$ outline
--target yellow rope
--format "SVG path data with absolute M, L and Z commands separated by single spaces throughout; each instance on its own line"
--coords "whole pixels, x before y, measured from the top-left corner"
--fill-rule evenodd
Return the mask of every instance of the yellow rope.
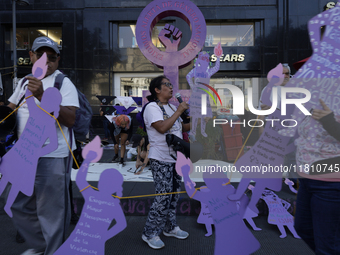
M 79 170 L 79 166 L 72 151 L 72 150 L 69 145 L 63 131 L 62 130 L 62 129 L 59 122 L 55 116 L 49 113 L 38 105 L 37 105 L 39 108 L 49 115 L 54 118 L 57 123 L 62 134 L 65 140 L 69 150 L 73 158 L 75 163 Z
M 13 74 L 15 72 L 8 72 L 10 73 L 1 74 L 1 76 L 10 75 L 8 74 Z
M 242 152 L 243 151 L 246 144 L 255 126 L 257 122 L 257 120 L 256 120 L 253 126 L 246 139 L 237 156 L 234 162 L 234 166 L 240 156 Z M 229 179 L 229 182 L 222 185 L 227 185 L 231 183 L 232 173 L 233 173 L 232 171 Z M 258 116 L 257 117 L 258 119 Z
M 92 186 L 90 185 L 88 185 L 88 186 L 81 190 L 79 191 L 82 192 L 88 188 Z
M 116 198 L 122 199 L 126 199 L 137 198 L 154 196 L 169 195 L 186 193 L 186 191 L 182 191 L 178 192 L 173 192 L 156 194 L 152 194 L 135 196 L 121 197 L 113 195 L 112 196 Z M 49 115 L 54 118 L 58 125 L 62 133 L 74 160 L 78 168 L 79 168 L 79 166 L 69 145 L 60 125 L 60 124 L 55 116 L 49 113 L 38 105 L 37 105 L 39 108 Z M 235 164 L 239 157 L 242 151 L 252 132 L 254 128 L 254 126 L 253 126 L 244 143 L 241 149 L 234 162 L 234 164 Z M 22 104 L 10 113 L 7 117 L 3 119 L 0 123 L 2 122 L 21 107 L 25 102 L 22 103 Z M 201 187 L 199 188 L 195 188 L 195 189 L 194 193 L 189 197 L 191 198 L 196 194 L 197 190 L 203 189 L 208 187 Z M 96 187 L 89 185 L 88 186 L 81 190 L 79 191 L 81 192 L 85 190 L 90 187 L 96 190 L 98 190 Z M 230 180 L 231 178 L 230 176 L 229 182 L 221 185 L 226 185 L 230 184 Z M 24 99 L 26 99 L 33 96 L 33 95 L 30 96 Z M 257 120 L 256 122 L 253 124 L 256 124 Z
M 7 116 L 2 120 L 1 119 L 0 124 L 13 114 L 15 112 L 25 103 L 27 103 L 25 101 L 22 103 L 15 109 Z M 30 96 L 24 99 L 27 99 L 33 96 L 32 94 L 31 96 Z
M 12 66 L 10 67 L 6 67 L 0 68 L 0 70 L 8 69 L 13 68 L 16 66 Z
M 190 196 L 191 200 L 193 198 L 197 191 L 196 187 L 194 193 Z

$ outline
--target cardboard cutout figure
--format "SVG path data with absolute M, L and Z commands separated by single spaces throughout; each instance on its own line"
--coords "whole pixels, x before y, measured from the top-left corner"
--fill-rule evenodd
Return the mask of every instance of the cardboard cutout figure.
M 297 234 L 294 227 L 294 220 L 293 216 L 286 210 L 290 207 L 290 203 L 278 197 L 273 191 L 269 190 L 265 190 L 261 198 L 265 201 L 267 205 L 269 210 L 268 219 L 268 223 L 270 224 L 277 225 L 281 233 L 280 238 L 285 238 L 287 235 L 284 226 L 287 226 L 295 238 L 300 239 L 300 238 Z
M 37 106 L 38 100 L 35 100 L 31 92 L 27 89 L 25 94 L 26 102 L 29 112 L 28 120 L 23 131 L 18 140 L 8 153 L 1 159 L 0 166 L 0 172 L 2 176 L 0 183 L 0 195 L 2 194 L 8 183 L 12 183 L 4 209 L 9 216 L 12 217 L 11 207 L 17 196 L 20 191 L 26 195 L 31 196 L 33 192 L 38 161 L 39 157 L 50 153 L 58 148 L 58 141 L 56 127 L 54 118 L 46 113 Z M 58 119 L 61 100 L 61 95 L 58 89 L 53 87 L 45 90 L 41 100 L 40 107 L 49 113 L 53 113 Z M 47 69 L 47 56 L 45 52 L 34 64 L 32 68 L 32 73 L 35 78 L 40 79 L 45 77 Z M 45 144 L 48 138 L 50 143 Z
M 253 218 L 257 217 L 259 215 L 255 213 L 248 208 L 249 200 L 248 196 L 245 194 L 243 194 L 240 200 L 236 202 L 238 206 L 238 210 L 243 219 L 247 221 L 254 231 L 259 231 L 263 229 L 259 228 L 258 228 L 253 220 Z M 251 186 L 253 185 L 248 185 Z
M 285 117 L 281 115 L 281 111 L 277 108 L 272 114 L 268 115 L 265 128 L 259 139 L 252 148 L 243 155 L 235 164 L 236 169 L 241 172 L 243 176 L 237 188 L 236 193 L 229 196 L 229 199 L 234 200 L 240 200 L 253 179 L 256 183 L 255 187 L 253 190 L 251 198 L 246 213 L 254 217 L 258 212 L 256 205 L 259 199 L 260 199 L 265 188 L 271 189 L 275 191 L 280 191 L 282 187 L 282 179 L 284 156 L 295 149 L 294 143 L 289 144 L 290 138 L 278 134 L 278 131 L 283 127 L 279 125 Z M 267 105 L 272 105 L 269 95 L 275 85 L 276 86 L 282 83 L 282 65 L 278 65 L 271 73 L 272 77 L 268 77 L 269 82 L 261 98 L 261 102 Z M 251 171 L 241 171 L 247 168 L 252 169 L 256 169 Z M 277 96 L 275 89 L 273 92 L 273 98 Z M 292 112 L 293 108 L 289 107 L 286 109 Z
M 210 77 L 218 71 L 220 67 L 220 57 L 224 53 L 220 43 L 214 48 L 214 52 L 217 57 L 216 65 L 212 68 L 209 68 L 210 60 L 210 55 L 206 52 L 200 52 L 196 61 L 195 66 L 187 75 L 186 78 L 191 89 L 192 93 L 190 99 L 190 115 L 192 118 L 192 127 L 190 133 L 192 136 L 196 136 L 196 130 L 198 123 L 198 119 L 201 119 L 201 134 L 206 137 L 208 136 L 205 132 L 206 121 L 203 119 L 206 117 L 212 117 L 212 112 L 209 100 L 207 98 L 207 111 L 205 115 L 202 115 L 202 94 L 206 98 L 209 93 L 209 89 L 213 88 L 209 85 L 210 81 Z
M 209 192 L 196 191 L 194 187 L 190 185 L 191 181 L 189 175 L 191 162 L 190 159 L 185 159 L 176 161 L 176 170 L 178 174 L 180 170 L 183 175 L 186 190 L 188 195 L 192 198 L 207 204 L 212 216 L 215 227 L 215 231 L 216 235 L 215 240 L 215 249 L 214 254 L 251 254 L 260 248 L 260 244 L 243 222 L 242 218 L 237 209 L 236 202 L 228 199 L 228 196 L 234 192 L 234 188 L 230 185 L 224 185 L 230 181 L 225 174 L 218 172 L 214 172 L 213 174 L 205 173 L 203 177 L 206 184 L 209 189 Z M 181 153 L 178 151 L 177 156 Z
M 340 1 L 335 6 L 335 7 L 319 14 L 311 19 L 308 24 L 310 39 L 313 49 L 313 54 L 299 70 L 293 78 L 287 83 L 285 87 L 292 87 L 305 88 L 311 93 L 311 97 L 309 101 L 303 105 L 309 112 L 315 109 L 329 110 L 333 111 L 336 122 L 340 121 L 339 93 L 340 93 L 339 81 L 340 67 L 340 50 L 338 36 L 340 32 L 340 22 L 339 18 L 340 12 Z M 322 128 L 322 124 L 318 121 L 296 109 L 292 115 L 292 119 L 295 119 L 298 123 L 297 127 L 288 128 L 280 131 L 282 135 L 290 136 L 294 135 L 300 123 L 306 118 L 303 124 L 304 128 L 300 125 L 303 134 L 309 141 L 304 143 L 304 139 L 298 142 L 302 143 L 316 154 L 311 158 L 310 153 L 297 152 L 297 158 L 298 167 L 301 161 L 306 166 L 305 162 L 314 162 L 325 159 L 320 154 L 323 150 L 336 151 L 340 149 L 340 146 L 334 137 L 324 137 L 329 134 Z M 309 175 L 309 169 L 303 168 L 301 164 L 302 169 L 299 169 L 298 174 L 303 177 L 312 179 L 329 181 L 329 178 L 336 179 L 340 179 L 340 174 L 338 170 L 334 172 Z M 297 94 L 292 94 L 291 100 L 299 99 Z M 324 105 L 321 104 L 320 99 L 324 101 Z
M 3 157 L 0 164 L 0 171 L 2 175 L 0 182 L 0 194 L 2 194 L 8 183 L 12 184 L 7 200 L 4 210 L 12 218 L 12 213 L 10 209 L 20 190 L 24 195 L 31 196 L 33 192 L 34 184 L 38 161 L 38 159 L 42 156 L 52 152 L 58 148 L 58 143 L 57 132 L 54 118 L 44 112 L 36 105 L 34 97 L 31 97 L 26 99 L 27 106 L 29 110 L 29 115 L 28 120 L 24 129 L 18 140 L 10 150 Z M 53 112 L 55 117 L 58 117 L 61 100 L 61 95 L 58 89 L 53 87 L 45 90 L 41 100 L 41 107 L 49 113 Z M 31 96 L 33 94 L 27 89 L 25 97 Z M 47 139 L 49 139 L 49 143 L 45 144 Z
M 201 210 L 197 220 L 197 222 L 201 224 L 205 224 L 205 225 L 207 232 L 205 235 L 207 237 L 212 235 L 212 225 L 214 224 L 213 221 L 208 205 L 203 202 L 201 202 Z M 202 192 L 207 192 L 211 191 L 205 186 L 202 186 L 200 190 Z
M 142 12 L 137 20 L 135 33 L 138 46 L 145 57 L 154 64 L 164 70 L 164 75 L 169 79 L 173 86 L 173 94 L 175 95 L 179 90 L 179 69 L 183 68 L 190 63 L 204 46 L 206 35 L 206 25 L 204 16 L 198 7 L 192 2 L 188 0 L 184 0 L 177 4 L 174 2 L 165 2 L 162 0 L 155 0 L 150 2 Z M 180 51 L 178 48 L 181 41 L 182 33 L 179 29 L 172 25 L 166 24 L 157 37 L 164 46 L 166 50 L 162 50 L 156 47 L 152 41 L 150 30 L 151 32 L 158 21 L 171 16 L 175 16 L 183 20 L 191 29 L 191 34 L 190 41 Z M 150 13 L 152 9 L 152 16 L 148 17 Z
M 308 23 L 308 27 L 311 44 L 313 48 L 313 54 L 296 74 L 284 87 L 295 87 L 307 89 L 311 94 L 311 98 L 303 105 L 306 109 L 307 113 L 313 109 L 323 109 L 319 99 L 322 99 L 329 108 L 333 111 L 335 115 L 340 115 L 339 98 L 340 53 L 338 35 L 340 32 L 339 28 L 340 22 L 339 18 L 340 12 L 340 3 L 338 2 L 335 7 L 319 14 L 311 19 Z M 312 122 L 317 128 L 311 129 L 308 133 L 309 139 L 309 143 L 318 150 L 323 150 L 322 145 L 316 143 L 316 136 L 321 135 L 318 131 L 322 125 L 319 121 L 313 119 Z M 296 120 L 298 124 L 307 116 L 300 109 L 296 108 L 292 115 L 292 119 Z M 280 131 L 281 134 L 293 137 L 299 125 Z M 302 94 L 292 92 L 290 100 L 299 100 Z M 321 27 L 325 29 L 322 36 Z
M 86 177 L 90 163 L 98 162 L 102 155 L 103 150 L 100 146 L 100 139 L 97 135 L 93 141 L 86 145 L 82 152 L 84 160 L 76 176 L 76 183 L 80 190 L 85 200 L 81 216 L 75 228 L 69 237 L 65 242 L 53 255 L 77 254 L 81 254 L 85 252 L 89 254 L 105 255 L 105 242 L 123 230 L 124 230 L 127 224 L 119 199 L 112 196 L 115 192 L 117 196 L 122 196 L 122 191 L 123 177 L 117 169 L 107 169 L 102 172 L 98 184 L 98 191 L 95 191 L 86 180 Z M 116 224 L 109 228 L 114 218 Z

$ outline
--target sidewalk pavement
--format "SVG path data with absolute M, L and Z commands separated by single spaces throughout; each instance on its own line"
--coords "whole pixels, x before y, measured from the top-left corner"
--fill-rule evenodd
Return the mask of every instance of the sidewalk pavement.
M 177 217 L 179 226 L 184 230 L 188 231 L 190 235 L 186 240 L 180 240 L 170 237 L 160 236 L 166 246 L 160 250 L 153 250 L 141 239 L 142 231 L 146 220 L 146 216 L 126 216 L 127 228 L 120 233 L 106 242 L 106 250 L 105 255 L 111 255 L 115 254 L 122 255 L 128 254 L 149 255 L 155 254 L 160 255 L 189 254 L 200 255 L 200 254 L 209 255 L 213 255 L 214 251 L 215 234 L 209 237 L 204 236 L 206 233 L 205 226 L 197 223 L 197 217 L 191 216 L 181 216 Z M 254 219 L 258 227 L 262 228 L 262 231 L 251 231 L 260 243 L 261 247 L 258 251 L 253 254 L 258 255 L 310 255 L 314 254 L 301 239 L 295 239 L 287 229 L 287 237 L 282 239 L 279 237 L 280 233 L 277 227 L 273 225 L 269 225 L 265 216 L 261 216 Z M 9 217 L 2 210 L 0 213 L 0 225 L 2 230 L 0 233 L 1 246 L 0 255 L 18 255 L 29 248 L 26 243 L 18 244 L 15 240 L 16 231 Z M 73 230 L 75 225 L 71 225 L 69 233 Z M 235 254 L 229 254 L 227 248 L 225 254 L 233 255 Z M 229 238 L 227 235 L 225 238 Z

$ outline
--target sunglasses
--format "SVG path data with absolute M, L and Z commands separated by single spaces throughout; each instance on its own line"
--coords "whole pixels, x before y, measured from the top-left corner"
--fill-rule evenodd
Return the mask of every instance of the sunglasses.
M 174 87 L 173 86 L 170 82 L 165 82 L 161 83 L 161 84 L 166 86 L 170 88 Z
M 48 60 L 51 62 L 56 62 L 56 61 L 58 58 L 58 56 L 51 55 L 47 55 Z M 37 58 L 40 59 L 43 54 L 43 53 L 34 52 L 35 55 L 36 53 Z

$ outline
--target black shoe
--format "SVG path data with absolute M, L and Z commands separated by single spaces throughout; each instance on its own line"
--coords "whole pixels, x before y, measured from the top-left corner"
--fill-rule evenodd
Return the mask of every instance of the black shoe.
M 126 164 L 123 159 L 122 157 L 119 164 L 122 164 L 123 168 Z
M 118 158 L 118 154 L 116 154 L 113 158 L 111 162 L 117 162 Z
M 19 232 L 17 230 L 16 237 L 16 242 L 19 243 L 24 243 L 25 241 L 25 239 L 21 236 Z

